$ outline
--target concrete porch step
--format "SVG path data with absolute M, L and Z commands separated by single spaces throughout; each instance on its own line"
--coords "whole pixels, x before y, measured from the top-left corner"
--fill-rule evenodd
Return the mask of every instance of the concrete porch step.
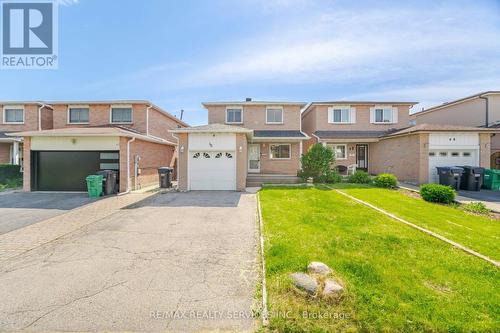
M 247 176 L 246 183 L 247 187 L 253 187 L 260 186 L 264 183 L 275 184 L 297 184 L 302 182 L 301 178 L 294 176 L 289 175 L 269 174 L 248 174 Z

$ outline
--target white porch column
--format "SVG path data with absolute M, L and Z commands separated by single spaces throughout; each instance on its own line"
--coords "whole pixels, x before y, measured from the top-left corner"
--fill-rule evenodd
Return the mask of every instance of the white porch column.
M 18 141 L 14 141 L 13 143 L 12 150 L 12 163 L 15 165 L 19 165 L 20 161 L 19 156 L 19 143 Z

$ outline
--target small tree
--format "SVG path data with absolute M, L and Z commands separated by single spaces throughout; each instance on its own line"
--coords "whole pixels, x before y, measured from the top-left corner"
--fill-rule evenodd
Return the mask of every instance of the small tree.
M 327 178 L 332 172 L 331 167 L 335 161 L 334 154 L 332 149 L 321 144 L 317 143 L 312 146 L 308 151 L 308 152 L 302 155 L 301 160 L 302 168 L 298 175 L 305 180 L 308 178 L 312 177 L 315 182 L 320 182 Z

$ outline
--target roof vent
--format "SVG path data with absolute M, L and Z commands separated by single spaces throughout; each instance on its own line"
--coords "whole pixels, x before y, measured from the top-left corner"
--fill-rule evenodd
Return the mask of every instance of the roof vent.
M 247 97 L 246 100 L 246 102 L 251 102 L 252 100 L 252 98 Z

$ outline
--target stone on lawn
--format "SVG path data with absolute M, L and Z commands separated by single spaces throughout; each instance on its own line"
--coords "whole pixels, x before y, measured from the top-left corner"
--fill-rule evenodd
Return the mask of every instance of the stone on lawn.
M 330 273 L 331 273 L 331 269 L 325 264 L 321 262 L 312 262 L 308 265 L 308 269 L 309 273 L 322 275 L 326 275 Z
M 318 288 L 318 284 L 315 279 L 303 273 L 294 273 L 290 275 L 290 276 L 295 286 L 300 289 L 307 292 L 307 293 L 312 295 L 315 294 Z
M 322 296 L 328 297 L 329 296 L 334 296 L 340 294 L 343 290 L 344 289 L 339 283 L 334 280 L 330 279 L 326 279 L 325 282 L 322 294 Z

